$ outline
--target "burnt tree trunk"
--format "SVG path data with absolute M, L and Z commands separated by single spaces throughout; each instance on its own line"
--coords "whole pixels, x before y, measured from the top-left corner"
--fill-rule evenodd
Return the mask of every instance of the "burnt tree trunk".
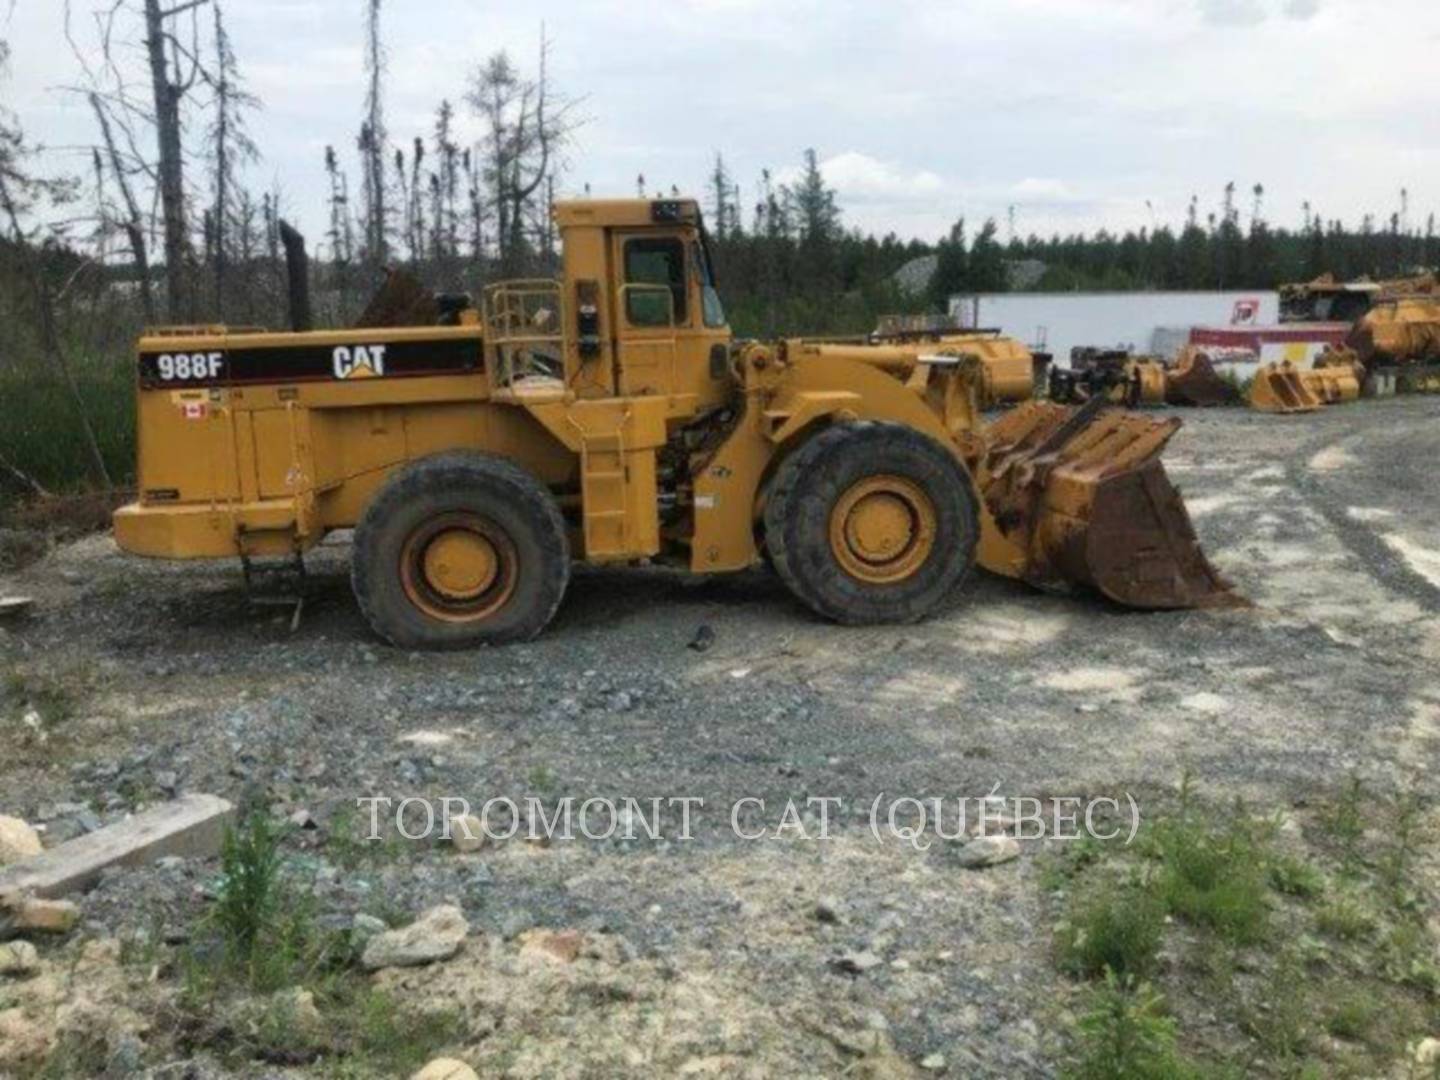
M 136 273 L 139 279 L 144 317 L 148 326 L 155 323 L 155 310 L 144 221 L 115 141 L 109 117 L 96 93 L 91 92 L 88 97 L 100 126 L 110 164 L 126 208 L 126 220 L 123 225 L 131 251 Z
M 164 235 L 168 316 L 174 322 L 193 322 L 195 317 L 194 293 L 190 272 L 190 252 L 185 195 L 182 134 L 180 106 L 185 90 L 170 78 L 166 56 L 167 36 L 165 21 L 170 14 L 162 10 L 159 0 L 145 0 L 146 44 L 153 87 L 159 158 L 158 166 Z

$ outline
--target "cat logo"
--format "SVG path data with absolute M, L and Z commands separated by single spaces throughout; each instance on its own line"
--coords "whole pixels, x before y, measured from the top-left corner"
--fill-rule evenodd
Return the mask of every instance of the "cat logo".
M 351 347 L 342 345 L 334 349 L 333 364 L 335 377 L 342 380 L 380 377 L 384 375 L 384 360 L 387 346 L 381 345 Z

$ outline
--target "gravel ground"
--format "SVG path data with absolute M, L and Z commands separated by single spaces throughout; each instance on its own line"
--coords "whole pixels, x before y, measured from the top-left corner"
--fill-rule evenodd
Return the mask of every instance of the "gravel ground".
M 578 571 L 556 622 L 537 643 L 439 656 L 391 650 L 371 639 L 349 596 L 343 537 L 312 559 L 310 597 L 293 633 L 288 609 L 251 606 L 233 565 L 150 563 L 121 555 L 104 535 L 71 544 L 0 582 L 0 591 L 36 597 L 35 614 L 0 630 L 0 671 L 44 701 L 44 740 L 12 710 L 0 719 L 0 811 L 47 824 L 51 841 L 179 791 L 208 791 L 314 817 L 294 846 L 315 869 L 320 910 L 337 922 L 360 910 L 407 914 L 452 898 L 492 943 L 535 925 L 613 934 L 666 1008 L 704 1018 L 705 1037 L 666 1034 L 665 1068 L 727 1055 L 779 1072 L 832 1073 L 869 1032 L 904 1070 L 925 1061 L 956 1076 L 1051 1075 L 1067 1018 L 1056 996 L 1038 843 L 1016 862 L 975 872 L 961 868 L 951 842 L 919 850 L 869 833 L 874 799 L 1135 795 L 1141 810 L 1166 803 L 1188 770 L 1204 797 L 1294 809 L 1329 797 L 1356 772 L 1377 789 L 1435 795 L 1440 732 L 1440 423 L 1440 398 L 1408 398 L 1277 419 L 1242 410 L 1190 411 L 1166 459 L 1210 556 L 1255 606 L 1221 613 L 1138 614 L 976 575 L 946 614 L 916 627 L 851 630 L 816 622 L 763 572 L 698 583 L 660 570 Z M 470 857 L 423 841 L 345 858 L 357 796 L 468 798 L 703 798 L 685 842 L 671 814 L 666 840 L 497 843 Z M 198 911 L 214 866 L 189 863 L 111 874 L 84 902 L 87 932 L 111 937 L 162 921 L 182 929 Z M 746 825 L 779 827 L 787 799 L 834 798 L 828 839 L 734 837 L 729 811 L 747 797 Z M 582 1060 L 611 1061 L 604 1009 L 588 1004 L 550 1039 Z M 871 952 L 881 963 L 857 975 L 834 962 L 842 952 Z M 838 907 L 834 921 L 814 917 L 822 896 Z M 702 626 L 714 633 L 707 650 L 689 648 Z

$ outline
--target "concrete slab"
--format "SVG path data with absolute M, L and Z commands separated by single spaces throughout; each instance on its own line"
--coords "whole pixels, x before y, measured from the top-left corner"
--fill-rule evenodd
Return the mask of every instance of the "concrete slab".
M 233 820 L 234 808 L 230 802 L 213 795 L 193 794 L 146 811 L 131 818 L 69 841 L 0 871 L 0 905 L 27 895 L 43 898 L 59 897 L 92 886 L 106 867 L 140 865 L 165 856 L 210 857 L 219 852 L 227 824 Z

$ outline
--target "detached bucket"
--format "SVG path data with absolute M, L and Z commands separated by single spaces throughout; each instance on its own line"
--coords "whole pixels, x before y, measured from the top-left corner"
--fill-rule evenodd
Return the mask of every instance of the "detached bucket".
M 1287 361 L 1262 366 L 1258 371 L 1251 386 L 1249 398 L 1250 406 L 1259 411 L 1271 413 L 1296 413 L 1316 411 L 1322 407 L 1322 402 L 1305 383 L 1300 371 Z
M 1013 412 L 986 431 L 991 448 L 982 477 L 983 495 L 1000 531 L 1025 553 L 1021 560 L 988 567 L 1043 587 L 1081 586 L 1091 588 L 1120 604 L 1140 609 L 1173 609 L 1242 606 L 1246 604 L 1204 556 L 1181 497 L 1167 476 L 1158 456 L 1181 425 L 1177 419 L 1156 420 L 1106 407 L 1098 400 L 1078 410 L 1035 404 Z
M 1240 396 L 1236 387 L 1218 374 L 1208 354 L 1187 349 L 1168 373 L 1166 385 L 1166 400 L 1168 404 L 1182 406 L 1210 406 L 1231 404 L 1238 401 Z

